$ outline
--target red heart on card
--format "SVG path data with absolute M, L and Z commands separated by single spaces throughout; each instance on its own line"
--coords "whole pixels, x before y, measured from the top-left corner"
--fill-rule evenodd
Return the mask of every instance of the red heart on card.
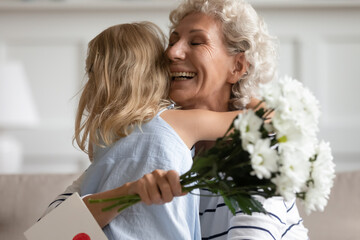
M 73 239 L 74 240 L 91 240 L 90 236 L 85 233 L 80 233 L 76 235 L 75 235 Z

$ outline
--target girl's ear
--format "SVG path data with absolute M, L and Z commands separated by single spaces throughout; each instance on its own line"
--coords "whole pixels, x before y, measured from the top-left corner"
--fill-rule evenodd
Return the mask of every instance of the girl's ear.
M 234 84 L 237 82 L 246 74 L 248 66 L 249 65 L 246 60 L 244 52 L 240 52 L 234 56 L 234 63 L 233 68 L 231 73 L 232 75 L 228 80 L 228 81 L 230 84 Z

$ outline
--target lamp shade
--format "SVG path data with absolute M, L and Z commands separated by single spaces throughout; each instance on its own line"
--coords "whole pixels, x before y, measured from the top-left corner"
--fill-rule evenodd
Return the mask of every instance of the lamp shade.
M 0 64 L 0 129 L 6 129 L 28 127 L 35 125 L 38 121 L 38 116 L 35 107 L 34 101 L 32 97 L 31 90 L 28 82 L 26 76 L 24 69 L 21 63 L 17 62 L 5 62 Z

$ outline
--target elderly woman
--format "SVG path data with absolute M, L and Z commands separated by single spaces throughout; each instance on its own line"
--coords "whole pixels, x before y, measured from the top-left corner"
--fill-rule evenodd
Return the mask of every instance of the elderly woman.
M 201 108 L 217 111 L 226 111 L 245 108 L 256 91 L 258 84 L 272 80 L 275 74 L 276 53 L 272 39 L 268 34 L 265 24 L 250 5 L 243 1 L 235 0 L 190 0 L 184 2 L 169 15 L 172 25 L 167 54 L 171 62 L 170 66 L 172 77 L 170 96 L 174 101 L 186 109 Z M 278 197 L 262 201 L 270 215 L 259 214 L 245 215 L 239 210 L 235 216 L 228 210 L 221 197 L 202 197 L 200 207 L 200 217 L 202 235 L 203 239 L 255 239 L 307 239 L 307 231 L 303 226 L 296 207 L 295 199 L 290 202 L 285 202 L 282 198 Z M 237 82 L 232 82 L 229 71 L 237 71 L 247 69 Z M 233 69 L 229 69 L 229 58 L 235 62 Z M 203 195 L 208 195 L 211 193 L 202 190 Z
M 258 84 L 270 81 L 274 78 L 275 74 L 276 53 L 272 37 L 268 35 L 265 24 L 250 5 L 241 0 L 189 0 L 184 2 L 169 15 L 172 24 L 167 55 L 170 60 L 171 80 L 170 98 L 185 109 L 201 108 L 216 111 L 226 111 L 245 108 L 253 106 L 251 100 L 255 95 Z M 239 210 L 234 217 L 225 205 L 221 197 L 201 197 L 200 212 L 201 233 L 203 239 L 307 239 L 307 232 L 297 211 L 295 200 L 288 202 L 279 197 L 264 200 L 260 199 L 269 213 L 268 215 L 262 214 L 245 215 Z M 167 202 L 176 196 L 175 191 L 178 187 L 178 176 L 172 172 L 158 170 L 143 178 L 144 185 L 155 190 L 161 185 L 156 197 L 142 192 L 145 188 L 137 187 L 137 192 L 147 204 Z M 117 212 L 100 212 L 101 205 L 87 205 L 101 226 L 105 225 L 113 218 L 117 216 Z M 103 198 L 117 195 L 124 192 L 122 187 L 104 193 L 100 193 L 95 196 Z M 66 190 L 65 195 L 77 191 L 81 178 Z M 196 148 L 212 146 L 210 142 L 197 143 Z M 238 79 L 233 79 L 234 72 L 241 73 Z M 161 192 L 166 186 L 174 191 Z M 50 205 L 49 209 L 54 207 L 62 200 Z M 61 194 L 58 199 L 65 199 Z M 206 190 L 201 190 L 207 195 Z
M 242 1 L 236 0 L 191 0 L 183 3 L 169 15 L 172 25 L 167 55 L 171 61 L 170 69 L 173 77 L 171 85 L 170 96 L 176 103 L 187 109 L 202 108 L 217 111 L 226 111 L 245 108 L 253 96 L 259 83 L 271 81 L 275 74 L 276 53 L 272 39 L 268 34 L 265 24 L 250 5 Z M 303 227 L 302 222 L 297 210 L 295 200 L 288 202 L 279 197 L 262 201 L 270 215 L 259 214 L 245 215 L 239 210 L 234 217 L 224 203 L 222 197 L 202 197 L 200 207 L 200 218 L 202 235 L 203 239 L 229 239 L 307 239 L 307 230 Z M 231 71 L 237 71 L 246 69 L 245 73 L 234 84 L 229 76 Z M 229 68 L 229 59 L 236 62 L 233 69 Z M 211 193 L 202 190 L 203 195 L 208 195 Z

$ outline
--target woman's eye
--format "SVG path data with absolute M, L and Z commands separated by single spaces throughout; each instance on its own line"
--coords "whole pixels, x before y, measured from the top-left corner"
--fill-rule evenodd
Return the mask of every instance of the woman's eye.
M 201 45 L 203 43 L 199 42 L 191 42 L 191 45 Z
M 174 46 L 177 42 L 177 40 L 172 40 L 170 41 L 169 41 L 168 45 L 170 46 Z
M 169 40 L 168 45 L 170 46 L 174 46 L 178 40 L 175 38 L 171 37 Z

